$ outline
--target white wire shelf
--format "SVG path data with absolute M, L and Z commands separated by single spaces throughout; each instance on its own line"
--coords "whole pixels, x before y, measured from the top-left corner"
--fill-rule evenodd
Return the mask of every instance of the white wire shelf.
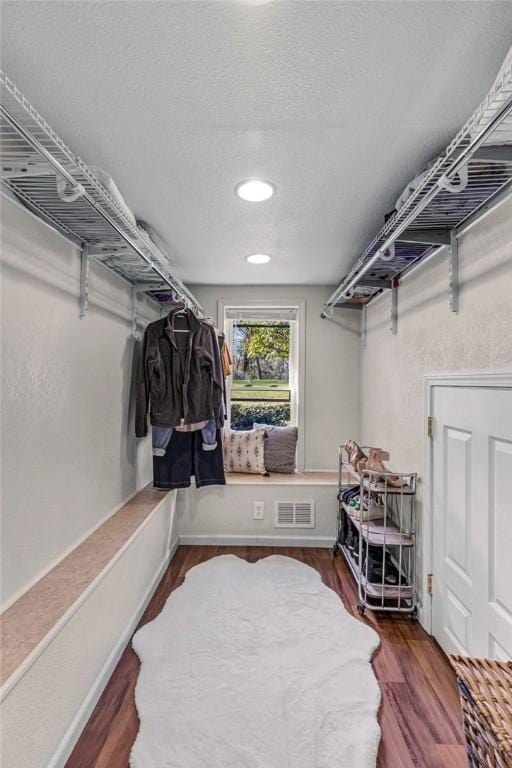
M 380 473 L 365 469 L 362 476 L 349 464 L 343 461 L 342 468 L 343 475 L 350 478 L 349 482 L 356 484 L 361 484 L 365 490 L 384 495 L 414 495 L 416 492 L 416 476 L 413 474 L 407 477 L 411 479 L 407 484 L 399 486 L 393 485 L 390 483 L 388 478 L 394 478 L 396 474 L 391 471 Z
M 343 508 L 358 531 L 369 544 L 375 546 L 414 546 L 414 537 L 412 533 L 404 533 L 391 521 L 383 517 L 381 518 L 370 520 L 360 519 L 354 509 L 344 502 L 342 502 Z
M 322 317 L 331 315 L 336 306 L 349 306 L 362 307 L 383 290 L 396 287 L 399 276 L 440 248 L 447 246 L 455 249 L 454 239 L 474 221 L 512 193 L 512 58 L 484 101 L 425 175 L 416 189 L 401 208 L 389 218 L 324 305 Z M 457 311 L 457 295 L 452 300 L 452 311 Z M 451 289 L 455 293 L 459 285 L 455 281 Z M 458 267 L 454 258 L 452 267 L 455 271 Z
M 112 196 L 83 161 L 73 153 L 7 76 L 0 70 L 0 145 L 2 172 L 2 189 L 83 250 L 91 258 L 103 264 L 138 290 L 162 304 L 172 299 L 181 299 L 199 316 L 204 316 L 203 309 L 193 295 L 172 271 L 168 259 Z

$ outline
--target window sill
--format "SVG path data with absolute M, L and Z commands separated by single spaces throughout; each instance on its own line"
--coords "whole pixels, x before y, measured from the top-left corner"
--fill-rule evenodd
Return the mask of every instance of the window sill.
M 296 472 L 292 474 L 288 474 L 272 473 L 267 477 L 257 474 L 233 473 L 226 473 L 226 485 L 266 485 L 317 486 L 337 486 L 338 482 L 338 473 L 335 471 L 311 471 L 309 472 Z

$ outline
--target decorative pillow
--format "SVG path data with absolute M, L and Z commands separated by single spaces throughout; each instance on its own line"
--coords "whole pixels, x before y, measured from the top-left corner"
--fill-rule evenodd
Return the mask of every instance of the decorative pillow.
M 264 459 L 264 441 L 265 429 L 255 429 L 247 431 L 238 431 L 224 428 L 223 443 L 224 467 L 226 472 L 259 474 L 266 475 Z
M 298 428 L 293 426 L 277 426 L 255 423 L 253 426 L 254 430 L 264 428 L 265 432 L 264 449 L 264 457 L 265 467 L 268 472 L 293 474 L 296 469 L 295 457 L 296 459 L 296 449 L 298 437 Z

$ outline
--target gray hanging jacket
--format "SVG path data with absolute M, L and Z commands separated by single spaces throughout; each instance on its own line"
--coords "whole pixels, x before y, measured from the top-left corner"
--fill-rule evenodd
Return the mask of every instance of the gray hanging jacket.
M 222 419 L 222 402 L 224 382 L 220 353 L 215 331 L 212 326 L 198 319 L 190 309 L 182 310 L 178 320 L 176 316 L 180 310 L 176 307 L 164 318 L 148 325 L 145 331 L 138 380 L 135 423 L 136 437 L 143 437 L 148 433 L 147 416 L 149 409 L 151 426 L 176 427 L 182 424 Z M 188 333 L 176 332 L 177 322 L 180 329 L 188 329 Z

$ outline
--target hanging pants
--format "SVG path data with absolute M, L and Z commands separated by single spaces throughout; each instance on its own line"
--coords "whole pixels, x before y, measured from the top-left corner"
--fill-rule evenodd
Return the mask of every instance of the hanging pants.
M 225 485 L 225 480 L 221 430 L 216 428 L 215 440 L 216 446 L 212 449 L 204 451 L 202 431 L 192 432 L 185 432 L 173 431 L 164 456 L 153 456 L 153 483 L 155 488 L 166 490 L 190 487 L 191 483 L 191 477 L 195 476 L 195 484 L 197 488 L 212 485 Z

